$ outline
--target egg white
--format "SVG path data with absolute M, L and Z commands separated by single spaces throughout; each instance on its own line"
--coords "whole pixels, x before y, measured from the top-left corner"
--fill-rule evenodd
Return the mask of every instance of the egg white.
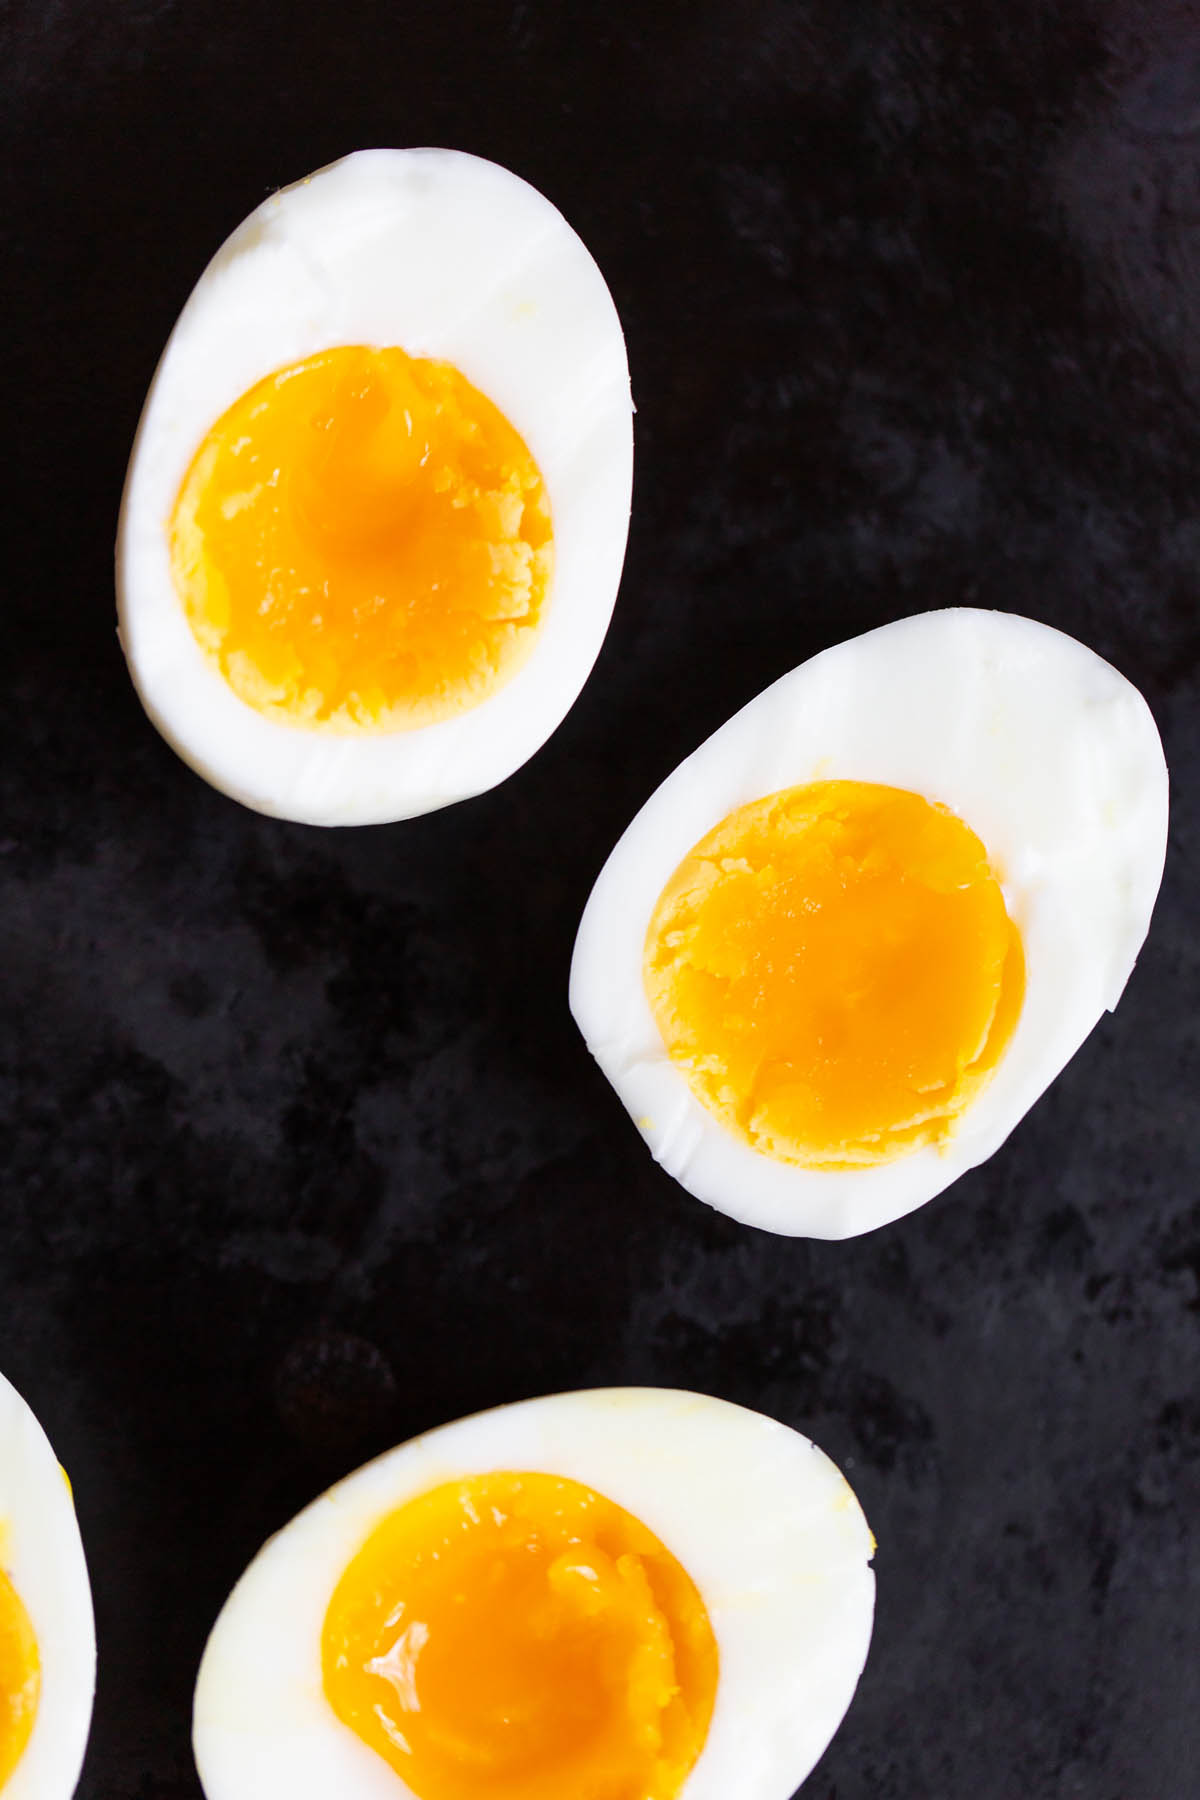
M 824 1751 L 850 1702 L 867 1654 L 874 1608 L 873 1540 L 852 1489 L 826 1456 L 799 1433 L 746 1409 L 690 1392 L 615 1388 L 551 1396 L 499 1408 L 431 1432 L 371 1462 L 312 1504 L 263 1547 L 233 1591 L 210 1636 L 199 1672 L 194 1707 L 194 1750 L 207 1800 L 260 1800 L 263 1795 L 288 1794 L 295 1800 L 402 1800 L 409 1786 L 333 1714 L 323 1692 L 319 1641 L 326 1607 L 343 1569 L 383 1516 L 420 1492 L 468 1474 L 527 1469 L 562 1475 L 587 1485 L 642 1519 L 682 1564 L 702 1594 L 717 1641 L 720 1663 L 716 1704 L 706 1745 L 680 1794 L 690 1800 L 787 1800 Z
M 0 1374 L 0 1562 L 26 1610 L 36 1636 L 41 1667 L 41 1694 L 30 1738 L 4 1789 L 4 1800 L 69 1800 L 78 1782 L 89 1730 L 95 1681 L 96 1650 L 90 1585 L 69 1485 L 41 1426 L 17 1391 Z
M 599 651 L 617 593 L 627 536 L 632 478 L 632 408 L 623 335 L 609 291 L 588 250 L 553 205 L 519 177 L 485 160 L 442 148 L 356 152 L 269 198 L 234 231 L 201 276 L 168 341 L 137 428 L 122 505 L 116 558 L 119 631 L 135 685 L 149 716 L 182 757 L 218 788 L 261 812 L 315 824 L 361 824 L 412 816 L 488 789 L 518 768 L 556 728 L 578 694 Z M 171 579 L 167 526 L 180 485 L 204 434 L 238 397 L 270 372 L 332 346 L 361 343 L 450 361 L 506 414 L 540 465 L 553 515 L 555 562 L 545 615 L 529 658 L 505 685 L 475 708 L 422 729 L 381 735 L 339 736 L 272 721 L 239 699 L 196 642 Z
M 994 1152 L 1121 994 L 1147 931 L 1166 855 L 1167 774 L 1159 736 L 1145 699 L 1118 672 L 1078 641 L 1029 619 L 971 608 L 912 616 L 831 648 L 781 678 L 737 713 L 664 781 L 619 840 L 594 886 L 580 925 L 570 975 L 570 1006 L 585 1040 L 660 1163 L 693 1195 L 735 1218 L 781 1234 L 837 1239 L 874 1229 L 915 1209 Z M 735 807 L 783 788 L 824 779 L 847 779 L 908 789 L 946 805 L 982 838 L 1026 954 L 1026 993 L 1019 1022 L 996 1072 L 943 1148 L 927 1147 L 885 1165 L 842 1171 L 804 1169 L 776 1161 L 735 1136 L 704 1107 L 668 1055 L 643 989 L 643 952 L 650 917 L 666 882 L 692 846 Z

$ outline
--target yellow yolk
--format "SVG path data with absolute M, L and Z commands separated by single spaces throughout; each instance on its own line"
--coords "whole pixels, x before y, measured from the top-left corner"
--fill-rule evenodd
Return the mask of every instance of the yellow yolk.
M 828 781 L 783 790 L 735 810 L 691 850 L 660 895 L 647 935 L 644 968 L 646 994 L 668 1050 L 700 1101 L 757 1149 L 786 1162 L 813 1167 L 849 1167 L 886 1161 L 926 1144 L 943 1142 L 992 1073 L 1015 1027 L 1025 988 L 1021 942 L 981 841 L 951 811 L 904 790 L 867 783 Z
M 686 1572 L 650 1530 L 615 1504 L 574 1481 L 544 1474 L 507 1472 L 472 1477 L 437 1487 L 400 1507 L 380 1524 L 344 1572 L 325 1616 L 322 1645 L 325 1690 L 336 1714 L 395 1769 L 423 1800 L 674 1800 L 704 1743 L 715 1697 L 718 1653 L 703 1602 Z
M 20 1598 L 5 1574 L 0 1570 L 0 1790 L 4 1787 L 22 1755 L 31 1733 L 39 1700 L 41 1677 L 37 1644 L 32 1625 Z
M 479 703 L 514 673 L 532 646 L 544 607 L 553 554 L 549 505 L 539 470 L 520 436 L 493 404 L 448 363 L 412 358 L 400 349 L 341 345 L 277 371 L 249 390 L 210 428 L 183 483 L 170 522 L 171 571 L 194 634 L 244 701 L 286 722 L 346 731 L 407 729 L 432 723 Z

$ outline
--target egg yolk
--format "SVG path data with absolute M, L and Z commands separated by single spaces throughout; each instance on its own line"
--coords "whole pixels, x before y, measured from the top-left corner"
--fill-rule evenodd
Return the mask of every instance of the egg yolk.
M 644 978 L 647 997 L 670 1054 L 698 1098 L 728 1127 L 765 1154 L 802 1166 L 840 1168 L 885 1162 L 924 1145 L 942 1143 L 991 1075 L 1013 1032 L 1025 990 L 1021 941 L 980 839 L 948 809 L 906 790 L 839 779 L 786 789 L 737 808 L 693 848 L 672 876 L 656 905 L 645 942 Z
M 718 1652 L 703 1602 L 685 1570 L 647 1527 L 619 1506 L 574 1481 L 545 1474 L 504 1472 L 470 1477 L 426 1491 L 385 1518 L 349 1565 L 335 1591 L 323 1627 L 322 1651 L 325 1691 L 336 1714 L 397 1771 L 422 1800 L 674 1800 L 705 1741 L 715 1696 Z
M 238 399 L 208 431 L 182 484 L 168 529 L 173 578 L 194 634 L 243 701 L 286 722 L 347 732 L 409 729 L 447 718 L 482 701 L 515 672 L 532 647 L 545 606 L 553 553 L 549 505 L 541 475 L 523 440 L 496 407 L 448 363 L 410 357 L 403 349 L 340 345 L 270 374 Z
M 40 1695 L 41 1675 L 37 1644 L 32 1625 L 22 1601 L 6 1575 L 0 1570 L 0 1789 L 6 1784 L 25 1748 L 32 1730 Z

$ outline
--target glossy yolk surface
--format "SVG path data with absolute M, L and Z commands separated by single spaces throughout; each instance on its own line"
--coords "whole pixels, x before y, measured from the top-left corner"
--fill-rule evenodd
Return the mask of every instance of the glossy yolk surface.
M 497 1473 L 447 1483 L 409 1502 L 384 1519 L 345 1571 L 326 1614 L 322 1645 L 325 1691 L 337 1715 L 396 1769 L 423 1800 L 673 1800 L 703 1745 L 716 1693 L 717 1650 L 703 1602 L 686 1572 L 653 1533 L 625 1510 L 576 1482 L 540 1473 Z
M 659 898 L 647 935 L 644 966 L 646 992 L 665 1043 L 698 1098 L 727 1125 L 765 1153 L 794 1164 L 832 1168 L 877 1163 L 945 1138 L 994 1070 L 1016 1024 L 1025 987 L 1021 942 L 981 842 L 956 815 L 916 794 L 875 784 L 828 780 L 781 791 L 734 810 L 687 855 Z
M 4 1787 L 22 1755 L 32 1730 L 40 1693 L 40 1664 L 36 1639 L 25 1607 L 6 1575 L 0 1569 L 0 1790 Z
M 532 646 L 546 598 L 553 556 L 549 505 L 539 470 L 521 438 L 496 407 L 450 364 L 409 357 L 402 349 L 338 346 L 271 374 L 236 401 L 208 432 L 182 485 L 170 522 L 171 571 L 194 634 L 244 701 L 284 721 L 344 731 L 406 729 L 444 719 L 480 702 L 515 671 Z

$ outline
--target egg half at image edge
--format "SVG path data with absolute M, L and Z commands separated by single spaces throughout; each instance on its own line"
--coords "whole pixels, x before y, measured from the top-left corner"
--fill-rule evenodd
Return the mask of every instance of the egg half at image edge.
M 745 706 L 666 779 L 623 834 L 596 882 L 580 924 L 570 976 L 570 1006 L 587 1044 L 662 1166 L 694 1195 L 737 1219 L 783 1234 L 841 1239 L 886 1224 L 920 1206 L 995 1151 L 1122 992 L 1146 934 L 1162 874 L 1167 836 L 1167 776 L 1159 734 L 1138 690 L 1093 652 L 1061 632 L 1012 614 L 956 609 L 913 616 L 827 650 L 786 675 Z
M 259 1800 L 265 1794 L 336 1796 L 344 1800 L 561 1800 L 569 1794 L 613 1800 L 787 1800 L 820 1757 L 848 1707 L 867 1655 L 874 1608 L 873 1540 L 851 1488 L 826 1456 L 795 1430 L 720 1400 L 678 1391 L 619 1389 L 557 1395 L 501 1407 L 434 1431 L 375 1460 L 319 1498 L 263 1547 L 225 1605 L 206 1647 L 195 1692 L 194 1751 L 207 1800 Z
M 0 1793 L 4 1800 L 69 1800 L 77 1784 L 89 1731 L 95 1681 L 96 1650 L 90 1587 L 69 1484 L 38 1421 L 16 1390 L 0 1375 Z
M 181 756 L 216 787 L 263 813 L 320 825 L 384 822 L 418 814 L 492 788 L 534 754 L 570 709 L 599 652 L 617 594 L 628 528 L 632 477 L 632 408 L 623 333 L 609 291 L 587 248 L 551 203 L 510 171 L 459 151 L 385 149 L 357 152 L 270 197 L 230 236 L 201 276 L 174 328 L 148 394 L 129 464 L 117 541 L 118 629 L 136 688 L 150 717 Z

